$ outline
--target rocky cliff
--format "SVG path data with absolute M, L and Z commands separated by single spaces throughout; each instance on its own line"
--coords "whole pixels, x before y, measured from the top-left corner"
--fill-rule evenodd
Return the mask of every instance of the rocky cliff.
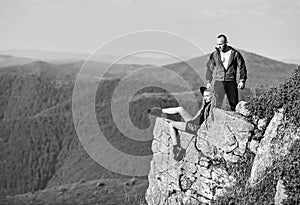
M 179 162 L 174 160 L 169 132 L 168 121 L 162 118 L 157 118 L 154 130 L 154 138 L 152 148 L 154 154 L 149 175 L 149 187 L 146 194 L 146 199 L 149 205 L 168 204 L 192 204 L 209 203 L 214 198 L 223 194 L 226 187 L 232 187 L 235 183 L 235 178 L 231 175 L 220 165 L 222 160 L 233 162 L 237 162 L 245 152 L 248 141 L 251 136 L 251 132 L 253 129 L 253 125 L 246 121 L 243 116 L 235 113 L 228 112 L 218 109 L 214 109 L 214 119 L 209 119 L 207 123 L 202 125 L 196 136 L 182 132 L 180 132 L 180 143 L 182 147 L 186 149 L 186 156 Z
M 239 164 L 247 151 L 252 150 L 252 154 L 256 153 L 255 157 L 250 164 L 249 176 L 247 184 L 251 187 L 263 180 L 267 170 L 275 160 L 287 154 L 288 149 L 299 136 L 299 131 L 291 129 L 285 133 L 281 140 L 282 143 L 278 143 L 278 130 L 282 124 L 283 116 L 282 112 L 277 112 L 269 124 L 263 124 L 261 120 L 258 125 L 249 122 L 244 115 L 250 114 L 241 106 L 244 109 L 238 108 L 239 113 L 235 112 L 228 112 L 218 109 L 214 109 L 214 117 L 208 119 L 207 124 L 203 124 L 195 136 L 184 132 L 179 132 L 179 140 L 182 147 L 186 149 L 185 157 L 180 161 L 173 160 L 172 144 L 169 132 L 169 120 L 162 118 L 157 118 L 153 133 L 154 139 L 152 144 L 153 158 L 151 162 L 151 168 L 148 176 L 149 182 L 149 186 L 146 193 L 146 199 L 149 205 L 184 204 L 212 204 L 219 197 L 226 195 L 227 190 L 234 187 L 239 184 L 237 174 L 230 171 L 226 165 L 231 164 Z M 276 204 L 280 204 L 284 196 L 284 188 L 278 180 L 277 190 L 275 201 Z M 266 131 L 261 141 L 256 141 L 254 135 L 254 129 L 265 125 Z

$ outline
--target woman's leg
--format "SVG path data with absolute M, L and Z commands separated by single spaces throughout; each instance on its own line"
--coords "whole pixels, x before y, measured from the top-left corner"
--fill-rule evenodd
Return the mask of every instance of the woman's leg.
M 183 108 L 181 107 L 171 107 L 173 108 L 168 108 L 162 109 L 162 112 L 166 114 L 177 114 L 177 113 L 181 115 L 185 122 L 190 120 L 194 117 L 192 115 Z
M 186 123 L 185 122 L 181 122 L 171 121 L 169 124 L 170 129 L 170 133 L 173 146 L 176 145 L 177 145 L 176 131 L 175 129 L 179 130 L 184 131 L 186 127 Z

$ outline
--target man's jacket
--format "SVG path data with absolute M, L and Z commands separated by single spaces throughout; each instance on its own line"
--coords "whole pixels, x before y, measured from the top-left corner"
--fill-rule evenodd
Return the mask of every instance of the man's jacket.
M 209 60 L 207 64 L 206 77 L 207 82 L 211 82 L 213 78 L 213 73 L 215 70 L 215 80 L 218 81 L 236 81 L 237 76 L 237 72 L 239 69 L 239 80 L 245 82 L 247 78 L 247 72 L 245 62 L 240 52 L 233 48 L 229 46 L 230 49 L 232 49 L 232 52 L 230 56 L 227 69 L 225 69 L 221 60 L 221 57 L 219 49 L 215 48 L 217 49 L 210 55 Z

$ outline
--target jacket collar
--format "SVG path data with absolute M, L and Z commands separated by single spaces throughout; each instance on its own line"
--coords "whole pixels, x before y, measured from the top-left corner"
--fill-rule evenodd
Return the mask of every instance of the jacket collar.
M 233 59 L 235 55 L 236 50 L 234 48 L 230 46 L 227 46 L 231 49 L 229 50 L 232 50 L 229 60 L 228 64 L 228 68 L 230 67 L 233 62 Z M 221 55 L 219 49 L 216 47 L 215 47 L 218 59 L 219 62 L 224 69 L 225 70 L 226 70 L 225 67 L 224 67 L 221 59 Z
M 233 62 L 234 56 L 235 56 L 235 52 L 236 50 L 234 48 L 230 47 L 231 51 L 232 49 L 231 53 L 228 64 L 228 69 L 230 67 Z

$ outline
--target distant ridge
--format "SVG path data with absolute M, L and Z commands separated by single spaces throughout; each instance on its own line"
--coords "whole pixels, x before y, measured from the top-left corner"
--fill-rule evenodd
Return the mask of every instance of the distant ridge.
M 19 57 L 8 55 L 1 55 L 0 53 L 0 67 L 2 67 L 14 65 L 23 65 L 29 63 L 33 61 L 33 59 L 21 57 Z
M 131 71 L 144 65 L 159 65 L 173 70 L 182 76 L 193 81 L 193 87 L 197 87 L 205 82 L 205 71 L 208 58 L 208 54 L 205 55 L 189 59 L 179 62 L 174 59 L 162 59 L 138 57 L 134 56 L 126 60 L 119 61 L 118 65 L 113 65 L 114 69 L 110 69 L 109 73 L 116 77 L 122 77 Z M 266 88 L 275 85 L 289 76 L 296 67 L 295 64 L 286 63 L 259 55 L 249 51 L 240 50 L 245 59 L 248 70 L 248 78 L 246 86 L 249 88 Z M 77 72 L 90 54 L 82 53 L 60 52 L 35 50 L 6 50 L 0 51 L 0 67 L 14 65 L 23 65 L 38 60 L 60 65 L 62 67 L 74 67 Z M 89 61 L 89 71 L 92 75 L 95 72 L 105 72 L 119 56 L 107 55 L 102 56 L 93 56 L 91 61 Z M 202 79 L 199 79 L 191 69 L 188 64 L 194 68 L 199 73 Z M 1 53 L 6 54 L 14 55 L 16 56 L 1 55 Z M 136 62 L 134 63 L 129 63 L 129 61 Z M 159 80 L 161 76 L 157 75 Z
M 60 62 L 70 62 L 76 60 L 85 60 L 91 55 L 88 53 L 76 53 L 61 51 L 46 51 L 34 49 L 27 49 L 19 50 L 0 50 L 0 54 L 34 59 L 47 61 Z M 160 65 L 167 64 L 180 61 L 174 58 L 168 57 L 155 57 L 133 56 L 129 56 L 121 57 L 123 56 L 105 54 L 101 55 L 99 54 L 92 57 L 93 61 L 99 61 L 108 63 L 112 63 L 119 59 L 120 59 L 120 64 L 149 64 Z M 181 57 L 181 59 L 188 59 L 188 57 Z

